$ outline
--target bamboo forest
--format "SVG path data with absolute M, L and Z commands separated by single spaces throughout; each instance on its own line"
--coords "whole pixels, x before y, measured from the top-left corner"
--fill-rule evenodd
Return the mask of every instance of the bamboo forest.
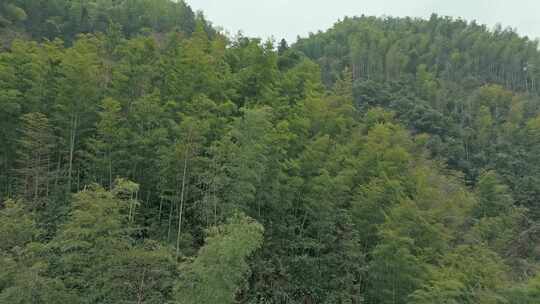
M 0 0 L 0 304 L 236 304 L 540 304 L 540 42 L 519 34 L 513 29 L 433 14 L 430 18 L 357 16 L 340 18 L 331 28 L 290 41 L 254 38 L 243 34 L 230 35 L 184 1 L 160 0 Z

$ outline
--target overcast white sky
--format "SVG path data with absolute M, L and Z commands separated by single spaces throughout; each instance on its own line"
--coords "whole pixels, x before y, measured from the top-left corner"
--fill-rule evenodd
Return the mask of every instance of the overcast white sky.
M 327 29 L 343 16 L 366 15 L 374 15 L 427 17 L 434 12 L 440 15 L 459 17 L 469 20 L 476 20 L 491 27 L 498 23 L 517 29 L 520 34 L 527 35 L 534 39 L 540 37 L 540 0 L 330 0 L 187 0 L 194 10 L 202 10 L 210 21 L 233 34 L 241 30 L 247 35 L 265 38 L 273 36 L 277 39 L 285 38 L 291 42 L 295 41 L 297 35 L 305 36 L 310 32 Z

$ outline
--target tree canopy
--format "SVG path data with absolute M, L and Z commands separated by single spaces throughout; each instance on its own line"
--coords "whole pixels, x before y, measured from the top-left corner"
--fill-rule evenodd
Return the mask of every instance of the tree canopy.
M 540 54 L 536 43 L 511 31 L 433 15 L 430 19 L 358 17 L 344 19 L 326 32 L 315 33 L 292 44 L 223 34 L 182 1 L 159 0 L 99 1 L 38 1 L 10 0 L 0 4 L 0 36 L 5 44 L 0 56 L 0 303 L 177 303 L 374 304 L 483 303 L 536 304 L 540 295 L 540 100 L 537 84 Z

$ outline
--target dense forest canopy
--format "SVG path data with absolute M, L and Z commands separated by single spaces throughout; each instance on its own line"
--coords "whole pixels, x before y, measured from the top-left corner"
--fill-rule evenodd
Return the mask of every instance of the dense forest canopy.
M 184 1 L 156 0 L 3 0 L 0 6 L 0 27 L 7 27 L 16 32 L 27 35 L 36 40 L 60 38 L 67 42 L 71 42 L 78 34 L 89 33 L 106 32 L 111 23 L 121 26 L 123 33 L 128 38 L 144 32 L 164 33 L 172 31 L 180 31 L 190 35 L 195 29 L 196 15 Z
M 426 304 L 438 303 L 493 304 L 534 304 L 540 297 L 540 101 L 538 83 L 540 58 L 537 42 L 500 28 L 491 31 L 482 25 L 434 15 L 429 19 L 359 17 L 344 19 L 327 31 L 313 34 L 291 45 L 241 36 L 229 37 L 214 29 L 201 13 L 194 13 L 184 1 L 108 0 L 11 0 L 0 3 L 0 36 L 5 47 L 0 53 L 0 303 L 125 303 Z

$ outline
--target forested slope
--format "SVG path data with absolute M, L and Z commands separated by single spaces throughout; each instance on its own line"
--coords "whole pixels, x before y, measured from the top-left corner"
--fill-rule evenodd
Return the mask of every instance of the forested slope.
M 428 146 L 432 155 L 447 162 L 451 168 L 464 172 L 468 181 L 474 185 L 482 171 L 495 170 L 509 187 L 518 203 L 530 209 L 531 215 L 537 220 L 540 216 L 539 163 L 535 160 L 538 149 L 537 140 L 538 113 L 540 102 L 537 85 L 540 75 L 538 70 L 540 57 L 538 42 L 518 35 L 513 30 L 497 27 L 493 32 L 484 26 L 434 15 L 429 19 L 354 17 L 345 19 L 326 32 L 315 34 L 298 42 L 294 47 L 320 63 L 325 83 L 331 86 L 343 71 L 347 70 L 354 79 L 353 87 L 355 104 L 359 110 L 377 106 L 393 110 L 402 122 L 415 134 L 429 134 Z
M 189 6 L 183 1 L 157 0 L 3 0 L 0 6 L 0 29 L 5 38 L 11 38 L 18 35 L 28 36 L 39 41 L 44 39 L 53 40 L 60 37 L 67 43 L 72 42 L 76 35 L 83 33 L 105 32 L 112 22 L 120 26 L 124 35 L 130 37 L 145 32 L 162 33 L 172 31 L 180 31 L 190 35 L 195 30 L 195 14 Z
M 516 303 L 536 303 L 540 295 L 539 259 L 540 215 L 536 189 L 540 124 L 533 59 L 538 57 L 535 44 L 510 32 L 491 32 L 480 26 L 435 17 L 431 20 L 348 18 L 329 31 L 303 39 L 291 47 L 244 37 L 229 38 L 213 30 L 202 15 L 195 15 L 183 2 L 153 1 L 45 1 L 89 13 L 85 23 L 62 10 L 32 12 L 27 5 L 36 1 L 13 1 L 2 7 L 4 30 L 25 33 L 0 54 L 0 270 L 0 303 L 356 303 Z M 476 51 L 472 44 L 482 40 L 506 48 L 527 49 L 528 72 L 490 74 L 466 60 Z M 452 70 L 446 47 L 428 52 L 417 40 L 442 40 L 440 45 L 450 45 L 455 33 L 478 33 L 459 48 L 464 64 Z M 390 51 L 409 37 L 412 41 L 395 67 L 390 62 Z M 503 56 L 493 59 L 494 68 L 518 69 Z M 57 33 L 42 32 L 48 19 L 62 25 Z M 165 8 L 172 16 L 155 21 Z M 144 12 L 132 8 L 145 4 Z

